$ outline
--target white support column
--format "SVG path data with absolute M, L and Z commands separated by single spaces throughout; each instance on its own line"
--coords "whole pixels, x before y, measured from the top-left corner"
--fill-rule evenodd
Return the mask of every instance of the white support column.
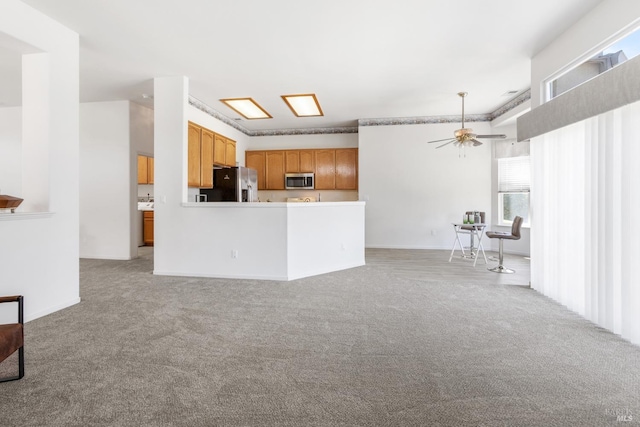
M 186 110 L 188 105 L 188 78 L 181 76 L 175 77 L 154 78 L 154 145 L 155 167 L 154 190 L 155 194 L 154 215 L 154 270 L 166 270 L 172 256 L 172 251 L 176 251 L 176 245 L 180 246 L 183 239 L 179 225 L 184 221 L 181 203 L 186 202 L 188 193 L 187 178 L 188 151 Z
M 43 212 L 49 210 L 49 190 L 50 110 L 50 66 L 48 53 L 22 55 L 22 101 L 23 105 L 22 126 L 22 196 L 24 200 L 21 211 L 29 212 Z

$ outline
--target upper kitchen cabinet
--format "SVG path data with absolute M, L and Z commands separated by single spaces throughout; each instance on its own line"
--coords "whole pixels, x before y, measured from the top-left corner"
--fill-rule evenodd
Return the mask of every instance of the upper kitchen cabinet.
M 193 123 L 189 122 L 188 127 L 188 186 L 200 188 L 213 188 L 213 155 L 214 133 Z
M 154 184 L 154 158 L 142 155 L 138 155 L 138 184 Z
M 189 123 L 188 126 L 188 187 L 199 187 L 200 183 L 200 150 L 201 128 L 195 124 Z
M 357 190 L 358 178 L 358 152 L 357 148 L 348 148 L 346 149 L 329 149 L 315 150 L 315 188 L 319 190 Z
M 357 190 L 358 186 L 358 150 L 354 148 L 349 149 L 336 149 L 335 161 L 336 163 L 336 169 L 335 188 L 339 190 Z
M 222 166 L 226 164 L 225 159 L 226 161 L 226 139 L 222 136 L 217 134 L 215 135 L 214 150 L 214 156 L 213 160 L 214 164 Z
M 225 146 L 226 148 L 226 153 L 225 157 L 226 161 L 226 165 L 232 167 L 236 166 L 236 141 L 235 141 L 228 138 L 227 137 Z
M 336 179 L 336 149 L 319 149 L 314 152 L 315 168 L 315 189 L 320 190 L 331 190 L 335 189 Z
M 148 184 L 154 184 L 154 158 L 152 157 L 147 157 L 148 173 Z
M 247 168 L 251 168 L 257 170 L 258 182 L 258 190 L 284 190 L 285 158 L 285 151 L 245 151 L 245 164 Z
M 266 151 L 265 157 L 266 167 L 265 171 L 266 175 L 266 189 L 279 190 L 284 190 L 285 188 L 284 182 L 285 166 L 285 151 Z
M 326 149 L 284 150 L 248 151 L 245 154 L 245 166 L 258 170 L 258 180 L 259 190 L 284 190 L 284 173 L 296 173 L 315 172 L 315 190 L 357 190 L 358 182 L 358 148 L 346 148 L 344 149 Z
M 236 143 L 235 141 L 218 134 L 215 134 L 214 153 L 214 157 L 213 161 L 215 165 L 222 166 L 236 166 Z
M 262 190 L 266 189 L 266 168 L 265 151 L 245 151 L 245 167 L 255 169 L 257 172 L 258 186 L 258 190 Z
M 188 131 L 188 183 L 189 187 L 205 188 L 213 188 L 213 166 L 236 166 L 236 141 L 227 138 L 199 125 L 189 122 Z
M 285 173 L 295 173 L 314 172 L 314 150 L 285 150 Z
M 200 188 L 213 188 L 213 168 L 214 146 L 214 133 L 202 127 L 201 135 L 200 160 Z

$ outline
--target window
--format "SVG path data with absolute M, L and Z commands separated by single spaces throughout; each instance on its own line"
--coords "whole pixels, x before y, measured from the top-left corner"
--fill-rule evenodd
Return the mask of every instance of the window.
M 547 100 L 550 100 L 563 93 L 632 58 L 636 56 L 640 53 L 640 27 L 624 37 L 613 43 L 609 41 L 603 44 L 604 48 L 600 51 L 583 62 L 567 71 L 547 84 Z
M 522 225 L 529 226 L 529 196 L 531 175 L 530 174 L 530 156 L 518 157 L 502 158 L 498 159 L 498 224 L 508 226 L 512 224 L 513 220 L 517 216 L 521 216 L 524 220 Z

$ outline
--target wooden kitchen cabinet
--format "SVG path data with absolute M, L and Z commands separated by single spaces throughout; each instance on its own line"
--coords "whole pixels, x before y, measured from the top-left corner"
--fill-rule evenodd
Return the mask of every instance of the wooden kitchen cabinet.
M 154 158 L 142 155 L 137 155 L 138 169 L 138 184 L 154 184 Z
M 154 184 L 154 158 L 152 157 L 147 157 L 147 170 L 148 184 Z
M 231 167 L 235 167 L 236 165 L 236 141 L 235 141 L 228 138 L 226 139 L 225 150 L 225 157 L 226 165 Z
M 150 246 L 154 245 L 154 211 L 143 211 L 143 240 L 145 245 Z
M 297 150 L 286 150 L 285 153 L 285 173 L 296 173 L 300 172 L 299 165 L 300 152 Z
M 199 187 L 201 175 L 200 170 L 200 153 L 201 127 L 189 122 L 188 129 L 188 187 Z
M 314 150 L 300 150 L 299 165 L 299 172 L 303 173 L 308 172 L 315 172 Z
M 200 159 L 200 188 L 213 188 L 213 168 L 214 146 L 214 133 L 202 127 L 201 136 Z
M 314 151 L 315 169 L 315 190 L 331 190 L 335 189 L 336 179 L 336 149 L 319 149 Z
M 340 190 L 357 190 L 358 186 L 358 152 L 356 148 L 352 148 L 348 149 L 335 149 L 335 189 Z
M 230 139 L 218 134 L 215 134 L 214 153 L 214 157 L 213 161 L 215 165 L 222 166 L 227 166 L 232 167 L 236 166 L 236 141 Z
M 284 190 L 284 173 L 296 173 L 315 172 L 315 190 L 358 190 L 358 148 L 346 148 L 344 149 L 322 149 L 246 151 L 245 156 L 245 166 L 258 170 L 258 190 Z
M 147 157 L 145 156 L 139 155 L 137 156 L 138 168 L 138 184 L 148 184 L 148 166 Z
M 285 150 L 285 173 L 295 173 L 314 172 L 314 150 Z
M 266 151 L 265 158 L 266 189 L 273 190 L 284 190 L 285 188 L 284 182 L 285 166 L 285 151 Z
M 250 168 L 257 170 L 258 190 L 262 190 L 266 189 L 266 170 L 265 151 L 245 151 L 245 167 Z
M 199 188 L 213 188 L 213 168 L 214 146 L 214 133 L 193 123 L 189 122 L 188 129 L 188 186 Z
M 256 170 L 258 178 L 258 190 L 284 190 L 285 158 L 285 151 L 281 150 L 265 151 L 245 151 L 245 166 Z
M 214 154 L 213 163 L 222 166 L 226 165 L 225 158 L 226 160 L 226 140 L 223 136 L 216 134 L 215 137 L 214 150 Z

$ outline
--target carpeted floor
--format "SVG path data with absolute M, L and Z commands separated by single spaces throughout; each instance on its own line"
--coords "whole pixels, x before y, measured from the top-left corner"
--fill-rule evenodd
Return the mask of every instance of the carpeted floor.
M 368 251 L 365 267 L 289 282 L 158 277 L 152 275 L 152 253 L 133 261 L 81 260 L 81 304 L 26 324 L 26 376 L 23 380 L 0 384 L 0 426 L 596 426 L 637 424 L 640 419 L 640 349 L 592 324 L 527 287 L 504 284 L 504 277 L 465 265 L 452 266 L 482 276 L 482 280 L 441 281 L 402 262 L 404 255 L 419 259 L 424 253 L 447 262 L 448 251 Z

